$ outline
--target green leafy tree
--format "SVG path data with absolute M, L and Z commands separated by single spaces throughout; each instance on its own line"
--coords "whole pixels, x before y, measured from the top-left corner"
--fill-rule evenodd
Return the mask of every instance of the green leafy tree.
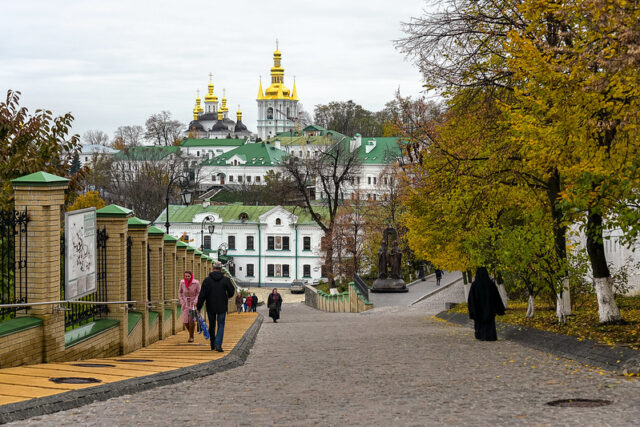
M 34 114 L 30 114 L 27 108 L 19 106 L 20 92 L 9 90 L 4 101 L 0 102 L 0 208 L 6 209 L 12 205 L 12 193 L 11 180 L 34 172 L 43 171 L 61 176 L 65 176 L 70 168 L 70 164 L 73 157 L 79 150 L 79 135 L 70 135 L 73 116 L 69 113 L 55 118 L 51 111 L 38 109 Z M 70 186 L 72 192 L 76 185 L 76 179 L 73 179 Z

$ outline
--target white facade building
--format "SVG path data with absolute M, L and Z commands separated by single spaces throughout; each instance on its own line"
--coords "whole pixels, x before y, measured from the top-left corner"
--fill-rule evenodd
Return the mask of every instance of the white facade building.
M 240 286 L 287 286 L 294 280 L 304 280 L 310 282 L 321 278 L 322 257 L 319 248 L 323 233 L 307 212 L 300 208 L 272 206 L 212 205 L 201 205 L 183 206 L 171 205 L 169 209 L 170 235 L 187 241 L 190 246 L 200 248 L 206 253 L 211 252 L 215 258 L 219 250 L 226 250 L 226 256 L 220 257 L 227 261 L 228 268 Z M 164 211 L 154 223 L 158 228 L 165 229 L 166 218 Z M 214 233 L 209 235 L 208 224 L 215 225 Z

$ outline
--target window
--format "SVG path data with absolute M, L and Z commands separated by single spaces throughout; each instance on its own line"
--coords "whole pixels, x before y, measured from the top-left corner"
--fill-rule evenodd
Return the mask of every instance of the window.
M 268 264 L 267 267 L 267 276 L 272 277 L 289 277 L 289 265 L 287 264 Z
M 228 266 L 229 274 L 230 272 L 231 276 L 235 276 L 235 266 L 236 265 L 232 264 Z
M 229 235 L 228 238 L 228 249 L 230 250 L 234 250 L 236 249 L 235 242 L 235 236 L 231 235 Z
M 216 180 L 216 176 L 215 174 L 211 176 L 211 181 L 215 182 Z
M 247 236 L 246 239 L 246 249 L 249 250 L 254 250 L 254 237 L 252 236 Z
M 257 183 L 260 183 L 261 182 L 261 178 L 262 177 L 258 176 L 255 178 L 255 182 Z
M 371 183 L 371 177 L 367 177 L 368 184 L 370 185 Z
M 373 183 L 374 185 L 377 184 L 377 177 L 373 177 Z
M 374 201 L 377 200 L 377 194 L 373 194 L 373 199 Z
M 230 175 L 229 178 L 229 182 L 233 182 L 234 180 L 233 176 Z
M 289 250 L 290 240 L 288 236 L 267 236 L 267 250 Z
M 310 251 L 311 249 L 311 237 L 307 236 L 303 237 L 303 250 L 306 251 Z
M 383 184 L 386 185 L 387 185 L 387 179 L 385 176 L 383 179 Z
M 304 266 L 303 264 L 303 277 L 311 277 L 311 267 L 309 264 L 305 264 Z
M 254 275 L 254 265 L 252 264 L 247 264 L 246 268 L 247 268 L 246 272 L 246 276 L 249 277 L 253 277 Z
M 197 151 L 196 154 L 197 157 L 201 156 L 200 155 L 200 151 Z
M 283 264 L 282 267 L 282 276 L 285 277 L 289 277 L 289 265 L 287 264 Z
M 251 176 L 248 176 L 246 177 L 247 183 L 251 183 Z
M 267 110 L 267 119 L 271 120 L 272 118 L 273 120 L 273 108 L 271 107 L 270 106 Z
M 241 183 L 243 182 L 243 176 L 238 176 L 238 182 Z
M 281 225 L 281 220 L 280 218 L 276 218 L 275 223 L 275 225 Z
M 367 200 L 371 200 L 371 194 L 367 194 Z
M 211 236 L 204 236 L 204 238 L 202 246 L 203 249 L 211 249 Z
M 274 276 L 274 264 L 268 264 L 267 267 L 267 276 L 272 277 Z
M 360 182 L 360 177 L 357 177 L 357 183 L 359 186 Z

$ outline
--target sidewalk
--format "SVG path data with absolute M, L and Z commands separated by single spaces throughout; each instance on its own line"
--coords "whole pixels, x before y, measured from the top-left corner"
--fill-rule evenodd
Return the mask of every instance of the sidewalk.
M 209 343 L 201 334 L 196 334 L 194 343 L 187 343 L 188 334 L 186 330 L 134 352 L 116 357 L 57 363 L 47 363 L 0 369 L 0 423 L 76 407 L 98 400 L 103 400 L 120 395 L 201 376 L 238 366 L 243 363 L 259 329 L 262 319 L 257 313 L 234 313 L 227 316 L 223 343 L 224 353 L 211 351 Z M 76 382 L 89 381 L 93 383 L 70 384 L 52 382 L 56 378 L 74 378 Z

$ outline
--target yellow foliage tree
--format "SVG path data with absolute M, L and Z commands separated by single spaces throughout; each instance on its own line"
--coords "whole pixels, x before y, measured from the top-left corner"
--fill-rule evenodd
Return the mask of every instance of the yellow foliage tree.
M 78 196 L 72 206 L 67 210 L 72 211 L 92 207 L 99 209 L 106 206 L 107 204 L 99 195 L 98 191 L 90 191 L 85 194 Z

